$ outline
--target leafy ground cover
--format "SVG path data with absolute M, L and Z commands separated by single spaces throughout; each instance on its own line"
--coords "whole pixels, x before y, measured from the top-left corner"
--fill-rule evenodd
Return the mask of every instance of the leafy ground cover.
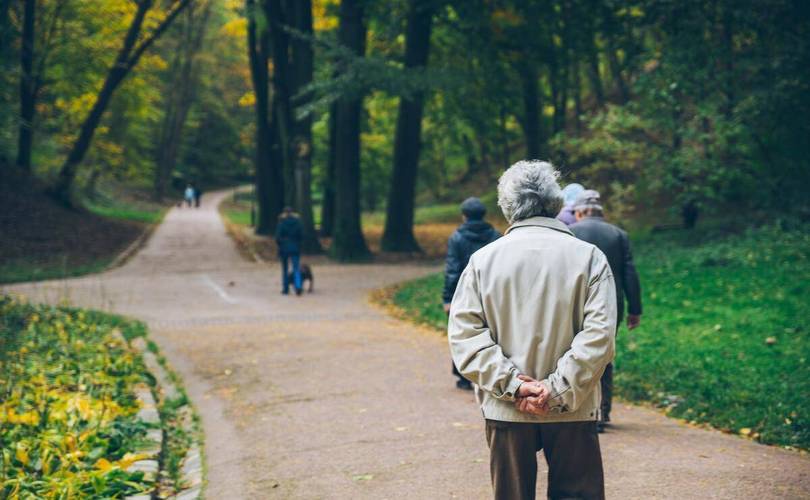
M 136 385 L 150 382 L 140 357 L 112 334 L 116 328 L 127 338 L 144 335 L 145 327 L 140 323 L 105 314 L 73 309 L 26 305 L 8 296 L 0 299 L 0 435 L 0 498 L 117 498 L 150 490 L 155 485 L 141 472 L 127 471 L 132 463 L 145 457 L 137 452 L 146 444 L 145 437 L 149 426 L 135 417 L 140 407 L 133 391 Z
M 767 443 L 810 449 L 810 327 L 805 323 L 810 314 L 810 232 L 806 226 L 784 230 L 774 225 L 730 235 L 709 231 L 647 235 L 635 241 L 636 262 L 642 278 L 645 312 L 642 327 L 631 332 L 622 327 L 617 340 L 616 381 L 619 394 L 627 400 L 651 403 L 665 409 L 668 414 L 697 424 L 706 424 Z M 444 331 L 447 322 L 439 304 L 442 282 L 440 273 L 390 289 L 383 297 L 404 317 Z

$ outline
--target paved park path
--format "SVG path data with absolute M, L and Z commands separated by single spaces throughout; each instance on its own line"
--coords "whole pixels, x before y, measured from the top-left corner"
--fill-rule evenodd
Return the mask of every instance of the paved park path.
M 490 497 L 490 487 L 482 418 L 470 393 L 455 390 L 444 337 L 390 318 L 367 303 L 367 293 L 376 288 L 431 272 L 436 268 L 413 265 L 369 265 L 341 266 L 315 259 L 316 293 L 301 297 L 281 296 L 277 266 L 247 262 L 240 257 L 225 232 L 215 208 L 227 193 L 207 194 L 200 209 L 173 208 L 145 247 L 123 267 L 98 275 L 68 280 L 9 286 L 4 291 L 22 292 L 33 300 L 55 302 L 66 299 L 77 305 L 117 311 L 148 321 L 152 337 L 182 376 L 204 423 L 208 469 L 208 499 L 318 498 L 428 499 Z M 614 411 L 615 426 L 602 437 L 608 498 L 810 498 L 810 460 L 807 456 L 761 445 L 717 432 L 691 428 L 648 409 L 618 404 Z

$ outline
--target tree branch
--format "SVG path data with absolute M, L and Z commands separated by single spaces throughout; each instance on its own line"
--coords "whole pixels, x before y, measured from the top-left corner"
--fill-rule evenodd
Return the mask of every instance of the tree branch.
M 195 0 L 179 0 L 175 9 L 166 16 L 166 17 L 154 31 L 134 49 L 130 57 L 127 62 L 127 69 L 135 66 L 142 55 L 162 34 L 172 23 L 177 16 Z

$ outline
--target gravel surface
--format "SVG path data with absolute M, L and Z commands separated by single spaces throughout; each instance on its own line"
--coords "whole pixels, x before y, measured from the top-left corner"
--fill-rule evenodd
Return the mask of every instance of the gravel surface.
M 227 193 L 207 193 L 200 209 L 174 208 L 146 245 L 127 265 L 103 274 L 68 280 L 6 286 L 2 290 L 22 293 L 37 301 L 72 303 L 131 315 L 149 322 L 152 337 L 182 377 L 204 423 L 209 484 L 206 498 L 375 498 L 487 498 L 491 495 L 482 417 L 470 393 L 455 390 L 445 338 L 391 318 L 367 303 L 367 293 L 376 288 L 432 272 L 437 268 L 415 264 L 338 266 L 322 258 L 310 259 L 316 278 L 314 295 L 281 296 L 278 267 L 243 261 L 228 238 L 215 207 Z M 692 428 L 649 409 L 619 404 L 613 411 L 614 425 L 602 438 L 608 498 L 810 498 L 810 459 L 806 455 L 761 445 L 715 431 Z M 544 494 L 546 465 L 541 459 L 538 491 Z

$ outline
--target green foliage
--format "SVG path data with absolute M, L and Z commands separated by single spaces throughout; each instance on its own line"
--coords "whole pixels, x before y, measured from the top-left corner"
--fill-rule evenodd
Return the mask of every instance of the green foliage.
M 802 319 L 810 316 L 807 297 L 810 280 L 810 236 L 805 225 L 786 231 L 774 225 L 733 236 L 715 232 L 689 232 L 647 236 L 635 245 L 636 261 L 642 280 L 645 310 L 641 327 L 631 332 L 622 327 L 618 337 L 615 379 L 620 395 L 632 401 L 649 401 L 665 409 L 670 415 L 752 437 L 764 443 L 810 449 L 810 334 Z M 392 300 L 408 318 L 444 331 L 447 323 L 440 305 L 442 275 L 438 274 L 398 286 Z
M 146 382 L 142 360 L 111 334 L 114 328 L 121 327 L 124 335 L 130 337 L 143 334 L 143 326 L 103 314 L 45 306 L 31 306 L 3 296 L 0 301 L 0 383 L 4 397 L 0 407 L 0 448 L 2 455 L 0 466 L 0 493 L 5 498 L 23 498 L 122 497 L 148 491 L 155 486 L 140 472 L 127 472 L 128 467 L 143 456 L 133 453 L 143 442 L 148 427 L 136 417 L 139 407 L 132 388 Z
M 446 332 L 447 322 L 447 317 L 443 310 L 441 296 L 444 280 L 444 273 L 439 273 L 405 283 L 397 287 L 393 296 L 393 304 L 404 311 L 408 318 L 417 323 L 428 325 L 438 330 Z
M 113 219 L 132 221 L 150 224 L 156 224 L 161 221 L 167 209 L 149 209 L 111 201 L 107 203 L 100 203 L 89 201 L 84 202 L 86 208 L 95 214 Z

